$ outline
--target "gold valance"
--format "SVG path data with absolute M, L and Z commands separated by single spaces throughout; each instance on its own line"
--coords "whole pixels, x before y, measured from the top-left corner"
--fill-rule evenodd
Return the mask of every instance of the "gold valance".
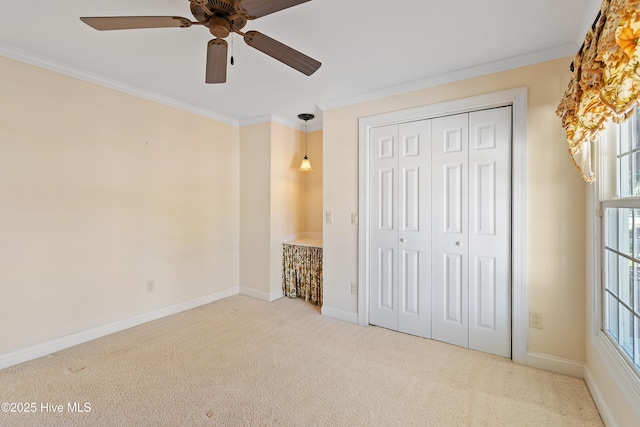
M 603 0 L 598 19 L 587 33 L 584 44 L 578 53 L 573 63 L 573 76 L 556 112 L 561 117 L 568 141 L 571 159 L 582 174 L 584 181 L 592 182 L 595 178 L 591 168 L 589 151 L 590 143 L 598 138 L 607 123 L 624 121 L 633 111 L 640 93 L 640 0 Z

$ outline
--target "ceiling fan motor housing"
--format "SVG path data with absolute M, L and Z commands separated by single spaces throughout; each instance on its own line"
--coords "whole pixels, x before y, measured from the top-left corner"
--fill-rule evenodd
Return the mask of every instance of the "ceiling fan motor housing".
M 196 20 L 205 24 L 213 35 L 219 38 L 224 38 L 228 36 L 232 30 L 241 30 L 246 24 L 247 18 L 238 13 L 235 7 L 237 0 L 189 0 L 191 4 L 191 10 Z
M 221 10 L 226 12 L 230 15 L 234 14 L 236 11 L 234 5 L 235 1 L 233 0 L 208 0 L 209 6 L 209 7 L 217 10 Z
M 213 16 L 209 18 L 209 22 L 208 27 L 211 34 L 219 38 L 225 38 L 230 35 L 231 27 L 229 20 L 225 18 L 217 16 Z
M 230 14 L 232 14 L 234 10 L 234 6 L 235 0 L 188 0 L 193 4 L 199 6 L 204 6 L 210 9 L 214 9 L 225 10 Z

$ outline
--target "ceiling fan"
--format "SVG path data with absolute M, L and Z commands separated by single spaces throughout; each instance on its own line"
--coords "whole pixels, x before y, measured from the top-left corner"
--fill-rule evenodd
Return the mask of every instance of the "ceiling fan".
M 191 11 L 196 21 L 192 21 L 186 18 L 173 16 L 123 16 L 101 17 L 80 17 L 82 21 L 97 30 L 113 30 L 174 27 L 188 28 L 194 25 L 206 26 L 215 37 L 208 42 L 206 68 L 206 83 L 226 83 L 228 42 L 224 39 L 232 32 L 242 35 L 248 45 L 274 58 L 308 76 L 312 75 L 322 64 L 318 61 L 288 46 L 257 31 L 241 32 L 247 21 L 259 18 L 312 0 L 189 0 Z

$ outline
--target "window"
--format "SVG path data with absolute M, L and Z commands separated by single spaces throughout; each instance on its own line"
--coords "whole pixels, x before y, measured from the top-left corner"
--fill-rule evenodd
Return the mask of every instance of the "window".
M 606 191 L 602 201 L 604 243 L 602 264 L 604 268 L 602 278 L 602 330 L 636 372 L 640 376 L 640 131 L 640 120 L 636 114 L 625 122 L 616 127 L 616 152 L 605 165 L 615 170 L 604 174 L 603 179 L 615 182 L 607 196 Z

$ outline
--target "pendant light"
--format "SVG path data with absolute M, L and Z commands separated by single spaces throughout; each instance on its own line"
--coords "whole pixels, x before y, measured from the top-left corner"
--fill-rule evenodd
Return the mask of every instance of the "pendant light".
M 305 121 L 305 154 L 299 169 L 300 172 L 312 172 L 313 170 L 307 155 L 307 122 L 315 117 L 313 114 L 304 113 L 298 115 L 298 118 Z

